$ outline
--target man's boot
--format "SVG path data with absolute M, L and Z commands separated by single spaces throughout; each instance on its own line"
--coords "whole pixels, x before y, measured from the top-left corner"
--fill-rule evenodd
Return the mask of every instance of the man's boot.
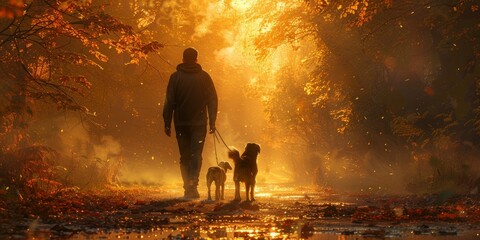
M 191 182 L 189 179 L 189 175 L 188 166 L 187 166 L 184 164 L 180 164 L 181 173 L 183 181 L 184 194 L 184 198 L 191 198 L 192 194 Z
M 193 180 L 189 180 L 187 184 L 187 186 L 185 190 L 185 198 L 188 199 L 198 199 L 200 197 L 197 189 L 197 185 L 195 185 Z
M 191 198 L 196 199 L 200 198 L 200 196 L 196 186 L 194 186 L 193 188 L 192 186 L 191 194 Z

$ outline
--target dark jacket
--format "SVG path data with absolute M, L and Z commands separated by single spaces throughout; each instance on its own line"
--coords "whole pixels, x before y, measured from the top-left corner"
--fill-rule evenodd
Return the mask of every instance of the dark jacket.
M 172 114 L 175 126 L 199 126 L 207 124 L 207 108 L 210 126 L 215 126 L 218 104 L 217 94 L 212 80 L 208 73 L 202 70 L 202 67 L 196 63 L 182 63 L 177 66 L 177 71 L 172 74 L 169 80 L 163 112 L 165 127 L 171 128 Z

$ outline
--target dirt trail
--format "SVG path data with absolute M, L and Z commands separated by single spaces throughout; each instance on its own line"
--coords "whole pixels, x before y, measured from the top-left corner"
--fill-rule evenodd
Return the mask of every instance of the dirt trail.
M 441 236 L 453 239 L 479 239 L 480 227 L 480 199 L 465 196 L 442 199 L 438 195 L 420 196 L 374 196 L 325 193 L 311 188 L 296 188 L 272 186 L 263 186 L 258 189 L 257 202 L 235 202 L 228 200 L 217 202 L 203 199 L 195 200 L 186 200 L 179 198 L 180 192 L 158 188 L 135 188 L 93 194 L 71 191 L 30 202 L 26 202 L 16 210 L 7 208 L 0 220 L 1 237 L 39 238 L 70 237 L 75 239 L 94 238 L 177 238 L 294 238 L 335 239 L 330 237 L 340 236 L 344 239 L 367 238 L 400 238 L 427 239 Z M 233 189 L 227 189 L 226 196 L 233 196 Z

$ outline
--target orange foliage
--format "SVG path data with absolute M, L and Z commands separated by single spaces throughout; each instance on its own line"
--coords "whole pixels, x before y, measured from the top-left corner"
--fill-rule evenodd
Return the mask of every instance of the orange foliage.
M 12 19 L 16 17 L 20 17 L 24 15 L 25 1 L 23 0 L 10 0 L 6 3 L 0 4 L 0 19 L 5 18 Z
M 86 76 L 84 67 L 95 67 L 103 70 L 101 65 L 109 60 L 107 49 L 114 49 L 118 53 L 126 53 L 131 58 L 129 63 L 138 63 L 146 58 L 149 53 L 157 51 L 164 46 L 157 42 L 144 42 L 142 33 L 138 33 L 132 26 L 124 23 L 117 18 L 107 13 L 104 5 L 98 1 L 89 0 L 79 1 L 51 0 L 33 0 L 27 2 L 23 0 L 10 0 L 6 3 L 0 4 L 0 20 L 5 17 L 11 20 L 0 22 L 0 62 L 6 71 L 0 76 L 6 80 L 1 95 L 5 96 L 2 104 L 1 117 L 5 119 L 13 117 L 12 121 L 3 121 L 6 126 L 0 130 L 0 140 L 5 146 L 14 146 L 19 142 L 20 134 L 16 133 L 10 136 L 15 125 L 25 125 L 25 121 L 20 121 L 20 116 L 31 111 L 30 105 L 35 103 L 35 100 L 42 100 L 55 104 L 59 110 L 67 110 L 82 111 L 87 109 L 78 103 L 76 98 L 83 95 L 92 88 L 92 83 Z M 13 149 L 6 147 L 2 150 Z

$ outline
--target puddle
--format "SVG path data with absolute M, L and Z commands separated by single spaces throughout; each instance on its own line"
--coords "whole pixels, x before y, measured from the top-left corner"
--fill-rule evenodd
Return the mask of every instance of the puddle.
M 331 240 L 370 239 L 412 239 L 417 240 L 440 239 L 444 240 L 457 239 L 480 239 L 480 226 L 477 220 L 469 222 L 465 219 L 461 221 L 440 221 L 435 218 L 426 218 L 431 215 L 421 215 L 416 219 L 403 218 L 404 210 L 396 214 L 394 205 L 387 207 L 375 207 L 375 204 L 384 206 L 384 199 L 367 199 L 360 201 L 356 198 L 336 197 L 327 196 L 314 191 L 306 192 L 290 188 L 274 189 L 261 188 L 255 202 L 238 202 L 230 201 L 216 202 L 203 199 L 191 201 L 176 198 L 166 199 L 138 200 L 124 209 L 116 209 L 87 217 L 74 215 L 63 222 L 58 220 L 25 222 L 25 224 L 9 225 L 9 232 L 15 235 L 3 235 L 0 231 L 0 238 L 21 239 L 147 239 L 311 239 Z M 428 205 L 420 210 L 434 209 L 449 210 L 449 208 Z M 234 189 L 226 189 L 230 194 Z M 370 205 L 363 205 L 368 200 Z M 411 201 L 416 204 L 416 200 Z
M 474 229 L 468 225 L 454 225 L 442 223 L 416 226 L 410 225 L 402 225 L 392 226 L 387 224 L 381 225 L 356 224 L 348 222 L 314 222 L 295 219 L 279 219 L 273 216 L 268 220 L 255 218 L 234 222 L 239 218 L 226 216 L 218 223 L 200 221 L 192 224 L 182 221 L 171 222 L 168 226 L 147 229 L 121 228 L 107 231 L 91 228 L 84 228 L 80 231 L 72 228 L 68 231 L 58 232 L 50 231 L 48 227 L 43 231 L 39 229 L 26 235 L 27 239 L 46 239 L 57 238 L 80 239 L 301 239 L 336 240 L 373 239 L 407 239 L 418 240 L 439 239 L 443 240 L 470 239 L 480 239 L 480 229 Z M 16 238 L 25 238 L 20 235 Z
M 425 234 L 414 234 L 416 233 L 400 230 L 386 231 L 383 235 L 374 235 L 379 233 L 373 230 L 369 236 L 368 232 L 358 232 L 350 230 L 346 230 L 342 232 L 320 230 L 314 232 L 308 236 L 303 236 L 297 231 L 290 233 L 281 232 L 274 228 L 249 227 L 245 226 L 232 226 L 230 227 L 216 227 L 194 228 L 179 230 L 155 230 L 140 232 L 119 231 L 107 233 L 100 233 L 90 234 L 84 233 L 72 235 L 69 239 L 297 239 L 301 238 L 323 240 L 340 240 L 373 239 L 403 239 L 422 240 L 437 239 L 446 240 L 469 239 L 480 239 L 479 235 L 480 231 L 469 230 L 456 233 L 456 235 L 446 235 L 437 233 Z

